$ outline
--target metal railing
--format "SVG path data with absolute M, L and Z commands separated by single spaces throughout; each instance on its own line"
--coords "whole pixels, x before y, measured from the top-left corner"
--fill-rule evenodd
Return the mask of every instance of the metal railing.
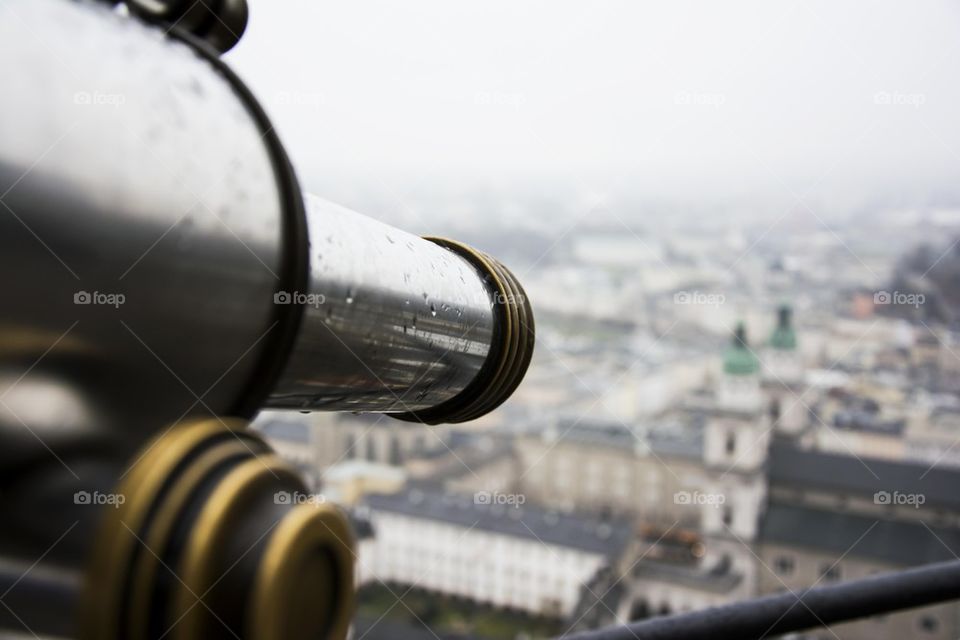
M 562 636 L 571 640 L 707 640 L 719 638 L 730 640 L 772 638 L 779 635 L 948 601 L 960 598 L 960 559 L 866 577 L 841 583 L 762 597 L 688 613 L 653 618 L 628 624 Z

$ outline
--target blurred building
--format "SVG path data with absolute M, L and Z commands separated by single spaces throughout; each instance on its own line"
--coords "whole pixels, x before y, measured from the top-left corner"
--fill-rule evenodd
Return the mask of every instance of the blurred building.
M 353 507 L 365 496 L 371 493 L 384 494 L 394 493 L 402 490 L 407 480 L 407 473 L 399 467 L 361 460 L 351 459 L 336 464 L 328 468 L 323 475 L 323 491 L 325 498 L 343 506 Z
M 960 400 L 945 388 L 944 344 L 912 338 L 899 321 L 842 319 L 818 326 L 818 349 L 804 348 L 789 306 L 781 305 L 771 319 L 766 340 L 751 342 L 744 324 L 737 325 L 712 374 L 697 386 L 697 369 L 664 380 L 669 398 L 655 411 L 636 410 L 637 396 L 656 393 L 649 383 L 633 390 L 621 359 L 609 358 L 579 381 L 586 391 L 559 386 L 573 368 L 602 357 L 591 344 L 565 346 L 569 360 L 541 369 L 542 385 L 526 395 L 537 411 L 522 403 L 499 411 L 499 420 L 463 427 L 409 425 L 378 416 L 303 416 L 306 427 L 263 419 L 261 429 L 285 457 L 316 476 L 331 499 L 354 508 L 354 515 L 369 528 L 359 547 L 360 581 L 395 583 L 567 622 L 576 629 L 714 606 L 741 599 L 950 558 L 960 546 L 960 458 Z M 959 633 L 957 605 L 947 604 L 843 625 L 843 640 L 914 637 L 951 638 Z M 614 406 L 591 401 L 612 380 Z M 665 370 L 655 356 L 638 376 Z M 833 637 L 823 630 L 798 637 Z M 562 365 L 566 375 L 544 375 Z M 673 350 L 667 361 L 683 362 Z
M 865 577 L 872 574 L 957 558 L 953 549 L 960 549 L 960 471 L 910 463 L 865 458 L 780 445 L 771 449 L 769 464 L 769 502 L 761 520 L 758 550 L 760 593 L 796 592 L 811 585 Z M 958 604 L 947 603 L 835 626 L 803 635 L 809 638 L 842 638 L 852 640 L 915 638 L 945 639 L 958 637 Z
M 475 602 L 550 617 L 565 618 L 571 615 L 580 599 L 582 586 L 591 581 L 600 570 L 618 561 L 632 536 L 632 523 L 622 518 L 598 519 L 549 511 L 523 504 L 523 497 L 511 494 L 481 493 L 471 496 L 415 488 L 395 495 L 368 495 L 360 512 L 370 522 L 374 536 L 362 541 L 359 554 L 361 582 L 392 582 L 469 599 Z

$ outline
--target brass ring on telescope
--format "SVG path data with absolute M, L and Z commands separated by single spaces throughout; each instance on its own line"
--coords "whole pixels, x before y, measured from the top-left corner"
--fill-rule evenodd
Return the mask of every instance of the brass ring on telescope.
M 301 504 L 288 513 L 272 534 L 258 568 L 253 588 L 245 636 L 252 640 L 273 640 L 277 638 L 345 638 L 350 625 L 353 609 L 354 594 L 353 559 L 353 537 L 344 519 L 336 507 L 326 504 Z M 297 598 L 298 593 L 314 596 L 316 592 L 303 583 L 311 576 L 324 576 L 329 579 L 319 589 L 330 590 L 329 598 L 312 598 L 312 603 L 325 600 L 331 604 L 328 610 L 319 612 Z M 315 565 L 319 562 L 324 570 L 309 571 L 311 561 Z
M 521 342 L 521 330 L 519 314 L 515 303 L 516 295 L 506 274 L 506 270 L 498 261 L 486 256 L 501 288 L 506 292 L 502 307 L 506 312 L 505 323 L 509 329 L 504 345 L 503 357 L 503 363 L 496 377 L 490 384 L 482 402 L 478 402 L 474 410 L 475 414 L 482 415 L 487 413 L 502 402 L 507 396 L 503 395 L 503 391 L 512 379 L 516 371 L 516 364 L 522 356 L 519 352 L 519 346 Z
M 171 636 L 174 640 L 195 640 L 208 637 L 205 628 L 207 608 L 202 601 L 215 584 L 224 577 L 215 562 L 215 551 L 222 549 L 245 506 L 249 495 L 269 483 L 272 478 L 276 479 L 282 476 L 299 485 L 299 478 L 293 470 L 276 455 L 251 458 L 234 467 L 213 490 L 197 518 L 183 552 L 178 572 L 180 582 L 172 599 L 169 615 L 170 626 L 174 627 Z
M 203 480 L 214 472 L 216 468 L 233 458 L 241 458 L 249 451 L 241 442 L 231 440 L 222 443 L 201 454 L 176 481 L 158 510 L 148 531 L 143 538 L 143 545 L 158 552 L 141 554 L 132 572 L 135 578 L 130 587 L 128 637 L 132 640 L 147 640 L 147 630 L 149 622 L 150 610 L 156 575 L 161 563 L 158 553 L 167 546 L 177 522 L 197 488 Z
M 116 489 L 116 494 L 124 496 L 124 501 L 114 509 L 107 509 L 92 551 L 81 613 L 80 634 L 83 639 L 99 640 L 128 637 L 120 632 L 120 613 L 127 590 L 127 578 L 141 543 L 139 536 L 158 498 L 174 471 L 191 452 L 207 440 L 228 433 L 238 434 L 245 425 L 244 421 L 229 418 L 224 420 L 210 419 L 184 423 L 176 426 L 152 440 L 145 448 Z
M 85 586 L 80 633 L 81 640 L 147 640 L 162 633 L 178 640 L 209 640 L 215 638 L 300 638 L 299 629 L 325 626 L 329 638 L 342 640 L 348 629 L 353 599 L 353 560 L 352 537 L 347 519 L 332 505 L 301 505 L 277 499 L 277 491 L 306 493 L 306 486 L 294 469 L 278 458 L 266 443 L 242 421 L 211 419 L 182 424 L 153 440 L 136 461 L 116 490 L 127 498 L 117 509 L 106 509 Z M 242 607 L 257 598 L 260 619 L 274 624 L 278 618 L 297 620 L 298 611 L 283 604 L 297 601 L 297 586 L 310 588 L 311 605 L 318 599 L 325 605 L 326 619 L 314 622 L 305 617 L 299 627 L 283 622 L 283 635 L 275 624 L 268 633 L 260 622 L 251 623 L 250 612 Z
M 490 258 L 502 271 L 502 275 L 506 285 L 512 292 L 515 303 L 513 307 L 517 316 L 519 342 L 513 363 L 509 373 L 503 378 L 503 385 L 499 393 L 499 401 L 494 405 L 489 407 L 487 411 L 492 410 L 512 395 L 521 382 L 530 363 L 535 345 L 535 327 L 532 307 L 524 290 L 512 272 L 497 260 Z
M 425 237 L 425 239 L 449 250 L 464 259 L 479 271 L 490 288 L 496 317 L 491 345 L 486 360 L 473 380 L 457 395 L 435 406 L 419 410 L 387 414 L 398 419 L 433 424 L 466 422 L 481 417 L 504 402 L 517 387 L 530 362 L 535 342 L 535 334 L 532 310 L 524 291 L 510 271 L 495 259 L 463 243 L 443 238 Z

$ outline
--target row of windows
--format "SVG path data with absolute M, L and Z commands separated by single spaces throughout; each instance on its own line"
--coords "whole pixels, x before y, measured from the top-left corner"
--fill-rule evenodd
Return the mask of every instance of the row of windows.
M 775 571 L 778 575 L 788 577 L 794 575 L 796 568 L 796 562 L 794 556 L 784 555 L 779 555 L 774 560 L 774 567 Z M 821 581 L 826 582 L 832 582 L 839 581 L 842 577 L 840 564 L 823 562 L 820 566 L 818 573 Z
M 372 462 L 379 461 L 375 437 L 369 436 L 358 438 L 352 434 L 347 434 L 345 459 L 365 459 Z M 391 435 L 388 441 L 388 449 L 387 463 L 396 466 L 402 464 L 404 456 L 401 451 L 400 439 L 395 435 Z M 413 443 L 413 451 L 417 452 L 424 449 L 422 438 L 416 438 Z

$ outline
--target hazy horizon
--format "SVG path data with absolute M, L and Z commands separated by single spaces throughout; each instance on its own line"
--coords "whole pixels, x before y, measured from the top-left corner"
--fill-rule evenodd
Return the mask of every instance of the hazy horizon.
M 385 182 L 389 189 L 431 186 L 563 182 L 581 193 L 624 194 L 676 202 L 747 201 L 844 203 L 887 199 L 902 203 L 957 201 L 956 169 L 960 161 L 960 89 L 955 79 L 960 77 L 960 6 L 943 1 L 904 5 L 892 1 L 853 6 L 828 3 L 647 3 L 499 2 L 465 5 L 429 0 L 406 3 L 274 3 L 252 0 L 249 30 L 227 58 L 265 104 L 308 189 L 330 189 L 342 181 Z

